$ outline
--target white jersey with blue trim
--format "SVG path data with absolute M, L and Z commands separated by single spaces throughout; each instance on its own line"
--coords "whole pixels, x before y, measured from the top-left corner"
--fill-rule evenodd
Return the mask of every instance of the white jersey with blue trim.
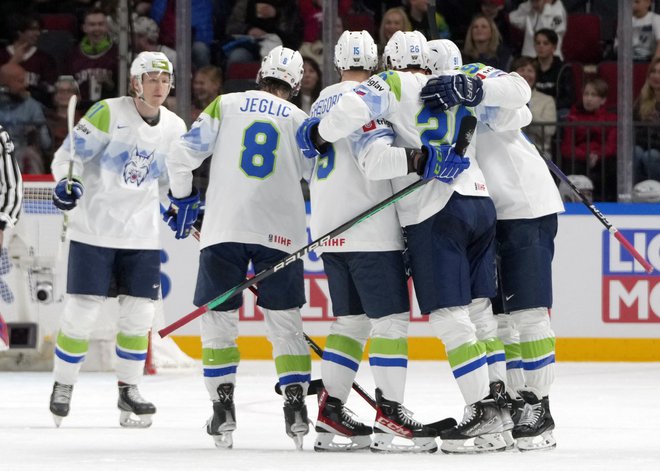
M 350 134 L 372 120 L 385 119 L 391 123 L 394 131 L 393 144 L 401 149 L 391 153 L 385 147 L 386 137 L 379 142 L 368 142 L 369 150 L 361 149 L 361 159 L 381 159 L 384 167 L 388 169 L 388 173 L 379 173 L 379 178 L 391 178 L 408 173 L 403 147 L 419 148 L 423 145 L 455 144 L 461 117 L 472 114 L 471 110 L 461 105 L 439 115 L 435 115 L 423 105 L 419 97 L 420 92 L 430 77 L 419 73 L 388 71 L 373 76 L 349 93 L 344 94 L 337 104 L 320 123 L 319 133 L 325 140 L 333 142 Z M 476 161 L 471 158 L 471 166 L 449 184 L 435 180 L 397 202 L 397 211 L 401 225 L 406 226 L 420 223 L 440 211 L 446 204 L 454 192 L 470 196 L 488 197 L 488 193 L 483 175 Z M 392 180 L 394 191 L 398 191 L 420 179 L 418 175 L 408 175 Z M 466 153 L 468 157 L 474 155 L 474 138 Z M 396 153 L 396 162 L 389 157 Z M 369 161 L 362 166 L 370 166 Z
M 304 158 L 295 140 L 295 132 L 308 115 L 291 103 L 268 92 L 255 90 L 241 93 L 226 94 L 218 97 L 202 112 L 189 131 L 178 140 L 167 160 L 172 194 L 176 197 L 187 197 L 192 189 L 192 171 L 212 154 L 204 220 L 201 235 L 201 248 L 225 242 L 253 243 L 291 253 L 307 244 L 305 203 L 300 183 L 301 179 L 309 179 L 313 162 Z
M 138 112 L 132 97 L 121 97 L 100 101 L 92 106 L 74 128 L 75 153 L 73 174 L 83 182 L 84 193 L 73 210 L 69 211 L 68 235 L 71 240 L 102 247 L 128 249 L 160 249 L 160 195 L 159 186 L 166 191 L 168 182 L 165 157 L 170 151 L 172 143 L 186 130 L 185 121 L 162 106 L 158 123 L 152 127 L 146 123 Z M 66 137 L 62 145 L 56 152 L 52 165 L 52 173 L 57 181 L 67 177 L 70 159 L 70 136 Z
M 476 157 L 486 179 L 491 196 L 494 202 L 499 220 L 526 219 L 536 218 L 550 214 L 564 212 L 564 207 L 559 192 L 546 164 L 535 147 L 520 129 L 531 121 L 531 113 L 527 105 L 531 97 L 531 91 L 525 79 L 515 73 L 509 73 L 481 64 L 465 64 L 460 71 L 470 76 L 483 79 L 484 99 L 476 108 L 478 119 Z
M 310 227 L 313 240 L 319 238 L 347 221 L 393 195 L 392 185 L 389 180 L 368 180 L 358 162 L 355 146 L 362 134 L 377 133 L 379 128 L 390 128 L 389 123 L 380 120 L 369 123 L 347 138 L 339 140 L 332 144 L 328 151 L 316 159 L 310 186 L 311 198 L 311 212 Z M 395 208 L 391 205 L 332 239 L 316 252 L 365 252 L 403 250 L 402 234 Z M 326 87 L 311 107 L 311 116 L 322 118 L 339 100 L 344 93 L 352 91 L 359 83 L 351 80 Z

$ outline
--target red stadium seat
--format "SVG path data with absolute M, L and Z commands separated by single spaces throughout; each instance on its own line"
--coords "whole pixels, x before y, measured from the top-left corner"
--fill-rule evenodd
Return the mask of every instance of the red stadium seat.
M 255 61 L 253 62 L 244 62 L 232 63 L 228 66 L 227 71 L 225 77 L 226 80 L 233 80 L 235 79 L 246 80 L 248 79 L 255 80 L 259 70 L 262 63 Z
M 609 89 L 606 105 L 608 109 L 613 110 L 617 109 L 618 89 L 618 65 L 616 61 L 606 61 L 598 64 L 598 75 L 608 83 Z M 649 63 L 645 62 L 635 62 L 633 65 L 633 100 L 636 100 L 646 79 Z
M 358 31 L 365 30 L 373 36 L 375 35 L 375 23 L 373 15 L 359 13 L 359 14 L 350 13 L 346 18 L 347 23 L 343 28 L 350 31 Z
M 601 29 L 600 16 L 593 14 L 575 13 L 567 15 L 567 28 L 562 45 L 562 53 L 566 62 L 580 62 L 584 64 L 598 64 L 602 59 L 601 34 Z
M 72 35 L 77 36 L 78 32 L 77 19 L 73 14 L 44 14 L 40 17 L 42 29 L 49 31 L 69 31 Z

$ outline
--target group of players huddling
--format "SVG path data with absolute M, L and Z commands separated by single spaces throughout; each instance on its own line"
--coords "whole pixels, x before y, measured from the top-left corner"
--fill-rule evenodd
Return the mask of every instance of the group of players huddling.
M 552 303 L 551 264 L 561 199 L 544 161 L 520 129 L 531 121 L 529 85 L 522 77 L 479 64 L 462 64 L 459 49 L 449 40 L 428 41 L 418 32 L 396 32 L 384 48 L 381 73 L 376 46 L 368 32 L 344 32 L 336 43 L 334 61 L 342 80 L 324 89 L 308 115 L 287 100 L 298 92 L 304 71 L 300 53 L 278 46 L 263 59 L 255 90 L 218 96 L 187 131 L 182 120 L 162 106 L 173 84 L 172 65 L 162 53 L 142 52 L 131 65 L 131 96 L 100 101 L 89 110 L 57 152 L 51 169 L 57 180 L 53 202 L 70 213 L 69 234 L 71 241 L 66 302 L 57 342 L 50 409 L 58 425 L 69 412 L 72 390 L 87 352 L 89 336 L 104 298 L 118 294 L 120 310 L 116 348 L 121 426 L 148 427 L 156 408 L 138 393 L 159 284 L 159 188 L 169 189 L 170 207 L 162 214 L 179 239 L 188 236 L 200 210 L 199 191 L 193 187 L 192 171 L 213 155 L 200 242 L 200 259 L 194 302 L 199 307 L 244 281 L 250 261 L 258 273 L 307 244 L 305 207 L 299 181 L 304 178 L 311 184 L 311 239 L 316 239 L 422 178 L 428 183 L 329 241 L 320 249 L 335 315 L 322 359 L 315 451 L 435 452 L 462 453 L 555 448 L 548 395 L 554 379 L 555 342 L 548 311 Z M 305 302 L 302 260 L 298 260 L 259 282 L 257 303 L 262 309 L 284 401 L 286 432 L 300 449 L 311 424 L 305 403 L 311 379 L 311 360 L 299 309 Z M 443 342 L 451 369 L 466 405 L 462 422 L 419 423 L 403 405 L 408 355 L 409 296 L 406 283 L 410 272 L 418 302 L 434 334 Z M 206 428 L 219 448 L 231 448 L 237 423 L 233 398 L 240 353 L 237 346 L 239 295 L 201 316 L 202 361 L 205 384 L 214 409 Z M 345 406 L 368 339 L 370 364 L 376 386 L 376 416 L 373 427 L 360 422 Z M 460 132 L 462 121 L 478 120 L 472 136 Z M 466 151 L 456 146 L 461 139 L 470 143 Z M 75 151 L 71 156 L 69 139 L 74 139 Z

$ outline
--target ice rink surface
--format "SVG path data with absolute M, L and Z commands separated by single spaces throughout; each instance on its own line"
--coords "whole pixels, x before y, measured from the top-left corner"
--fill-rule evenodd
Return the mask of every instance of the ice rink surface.
M 116 379 L 112 373 L 82 373 L 74 391 L 71 413 L 57 430 L 47 407 L 52 385 L 51 373 L 18 373 L 0 372 L 0 470 L 80 471 L 89 470 L 218 470 L 357 471 L 379 470 L 534 470 L 660 470 L 660 363 L 558 363 L 557 379 L 551 395 L 551 409 L 557 425 L 555 432 L 558 446 L 554 451 L 521 453 L 517 452 L 463 456 L 436 454 L 315 453 L 313 449 L 314 431 L 307 435 L 303 452 L 295 451 L 293 441 L 285 435 L 281 399 L 273 390 L 275 376 L 273 363 L 269 361 L 245 361 L 240 364 L 235 398 L 238 428 L 234 435 L 234 450 L 218 450 L 204 430 L 204 425 L 212 410 L 199 369 L 165 370 L 144 380 L 140 391 L 159 408 L 151 429 L 122 429 L 118 423 Z M 462 402 L 446 362 L 410 362 L 405 404 L 420 421 L 429 422 L 449 416 L 462 418 Z M 375 412 L 354 392 L 347 405 L 364 421 L 371 422 Z M 358 384 L 373 392 L 373 383 L 366 361 L 357 377 Z M 309 418 L 316 419 L 317 408 L 314 397 L 308 397 Z M 313 362 L 314 378 L 319 377 L 319 362 Z

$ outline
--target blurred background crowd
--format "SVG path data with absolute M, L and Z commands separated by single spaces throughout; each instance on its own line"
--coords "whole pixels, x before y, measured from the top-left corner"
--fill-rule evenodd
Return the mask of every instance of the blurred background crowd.
M 567 174 L 576 175 L 573 181 L 596 201 L 617 201 L 617 2 L 613 0 L 437 0 L 435 20 L 440 37 L 453 40 L 461 49 L 464 63 L 479 62 L 522 75 L 534 90 L 529 104 L 534 120 L 525 131 Z M 176 66 L 176 0 L 128 1 L 131 18 L 128 25 L 117 24 L 117 0 L 3 0 L 3 15 L 0 19 L 0 123 L 10 132 L 16 145 L 16 156 L 24 173 L 48 173 L 53 154 L 67 134 L 66 110 L 69 97 L 78 93 L 80 115 L 94 102 L 119 94 L 118 71 L 121 60 L 117 45 L 120 28 L 128 28 L 131 57 L 144 50 L 163 51 Z M 262 57 L 277 44 L 298 50 L 304 56 L 304 76 L 300 93 L 292 100 L 307 113 L 322 87 L 323 44 L 322 40 L 323 0 L 191 0 L 191 116 L 184 118 L 190 123 L 219 94 L 256 88 L 255 79 Z M 633 120 L 634 131 L 633 180 L 660 198 L 660 13 L 660 1 L 632 0 L 633 117 L 619 117 Z M 338 0 L 338 29 L 369 30 L 381 50 L 395 31 L 419 30 L 429 37 L 428 0 Z M 175 93 L 167 105 L 175 110 Z

